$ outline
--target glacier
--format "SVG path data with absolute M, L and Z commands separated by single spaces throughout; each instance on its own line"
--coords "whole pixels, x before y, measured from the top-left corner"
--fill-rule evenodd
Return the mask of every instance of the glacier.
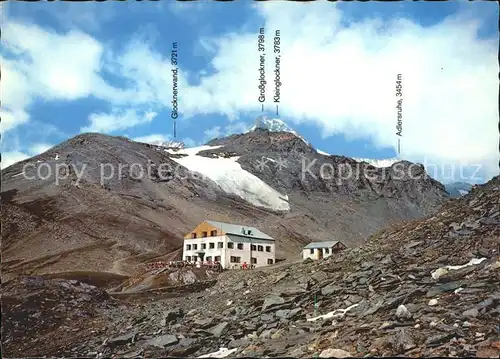
M 233 194 L 254 205 L 255 206 L 281 212 L 290 210 L 288 195 L 283 195 L 268 185 L 258 177 L 243 169 L 237 161 L 239 157 L 220 158 L 211 158 L 197 155 L 201 151 L 220 148 L 224 146 L 206 146 L 180 149 L 165 149 L 166 152 L 173 154 L 182 154 L 186 157 L 176 158 L 171 158 L 177 163 L 185 167 L 190 171 L 199 173 L 217 184 L 224 193 Z

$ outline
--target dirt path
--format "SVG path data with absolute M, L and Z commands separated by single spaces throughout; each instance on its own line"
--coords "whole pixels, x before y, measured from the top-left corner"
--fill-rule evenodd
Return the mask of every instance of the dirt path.
M 115 273 L 121 275 L 131 275 L 124 269 L 129 266 L 126 266 L 124 262 L 136 256 L 130 256 L 132 257 L 127 257 L 114 261 L 111 269 L 110 272 Z
M 117 274 L 130 276 L 138 274 L 138 266 L 147 261 L 169 261 L 178 259 L 179 251 L 181 250 L 177 249 L 173 251 L 161 254 L 161 255 L 154 256 L 153 253 L 146 253 L 138 255 L 131 256 L 119 259 L 113 262 L 113 265 L 110 271 Z

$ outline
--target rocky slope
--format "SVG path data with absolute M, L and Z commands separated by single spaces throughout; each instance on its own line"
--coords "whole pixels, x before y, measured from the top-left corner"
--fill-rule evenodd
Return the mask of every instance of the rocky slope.
M 422 167 L 405 162 L 395 164 L 388 168 L 378 169 L 345 157 L 321 155 L 293 133 L 257 129 L 248 133 L 215 140 L 196 150 L 137 143 L 124 138 L 95 134 L 79 135 L 37 156 L 4 169 L 2 173 L 3 276 L 8 279 L 20 274 L 28 275 L 70 271 L 99 271 L 127 275 L 136 273 L 140 264 L 148 260 L 179 258 L 183 235 L 206 218 L 255 226 L 277 239 L 278 258 L 294 258 L 305 244 L 311 241 L 339 239 L 349 246 L 361 244 L 367 236 L 390 223 L 431 213 L 447 196 L 441 184 L 426 176 Z M 345 169 L 350 167 L 354 174 L 347 178 Z
M 320 193 L 330 199 L 330 195 L 350 195 L 364 199 L 375 200 L 381 198 L 389 198 L 404 204 L 408 213 L 412 210 L 427 212 L 436 209 L 436 203 L 441 201 L 445 196 L 444 186 L 427 175 L 422 165 L 402 161 L 385 168 L 376 168 L 365 162 L 358 162 L 354 159 L 342 156 L 322 155 L 294 134 L 283 132 L 274 133 L 258 129 L 243 135 L 234 135 L 226 138 L 214 140 L 206 144 L 212 146 L 223 146 L 224 152 L 237 154 L 239 162 L 244 169 L 255 174 L 280 192 L 296 195 L 296 196 Z M 217 149 L 204 151 L 207 155 L 214 155 L 221 152 Z
M 98 289 L 73 282 L 24 278 L 19 285 L 3 284 L 3 308 L 9 319 L 2 329 L 5 356 L 11 356 L 23 352 L 24 356 L 61 355 L 101 357 L 115 355 L 122 357 L 163 357 L 168 356 L 201 357 L 217 352 L 219 357 L 286 357 L 405 356 L 496 357 L 500 356 L 500 305 L 499 208 L 500 178 L 496 177 L 485 185 L 475 188 L 466 196 L 444 205 L 435 215 L 412 221 L 378 232 L 362 248 L 351 248 L 324 260 L 279 265 L 252 271 L 227 271 L 215 281 L 207 282 L 207 289 L 200 285 L 191 288 L 192 294 L 179 290 L 176 297 L 164 299 L 156 292 L 125 302 L 103 297 Z M 30 332 L 18 341 L 26 318 L 42 318 L 34 323 L 41 327 L 40 332 Z M 27 299 L 33 288 L 35 305 L 18 305 Z M 78 313 L 79 321 L 72 324 L 65 313 Z

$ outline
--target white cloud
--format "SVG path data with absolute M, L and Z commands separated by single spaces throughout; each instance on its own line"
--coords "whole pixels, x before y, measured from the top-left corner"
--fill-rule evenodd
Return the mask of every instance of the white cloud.
M 18 110 L 0 109 L 1 127 L 2 134 L 3 134 L 16 127 L 24 123 L 28 122 L 30 116 L 23 110 Z
M 35 143 L 29 147 L 27 153 L 22 151 L 17 148 L 17 150 L 11 151 L 2 152 L 2 168 L 5 168 L 9 166 L 14 164 L 14 163 L 22 161 L 33 156 L 35 156 L 47 151 L 54 146 L 46 143 Z
M 201 143 L 196 141 L 191 138 L 187 137 L 186 137 L 182 139 L 182 141 L 186 147 L 195 147 L 201 145 Z
M 478 22 L 469 18 L 450 18 L 432 27 L 425 27 L 406 19 L 398 19 L 385 23 L 375 19 L 343 25 L 341 12 L 330 4 L 316 4 L 303 11 L 303 4 L 281 3 L 268 3 L 255 6 L 265 19 L 267 66 L 267 106 L 271 108 L 274 76 L 273 31 L 278 28 L 281 32 L 281 78 L 282 82 L 280 112 L 284 118 L 293 122 L 313 123 L 322 127 L 325 136 L 340 132 L 352 138 L 372 138 L 377 146 L 397 146 L 395 81 L 397 73 L 402 73 L 403 120 L 402 157 L 417 161 L 431 161 L 487 163 L 496 170 L 497 154 L 497 106 L 498 86 L 497 77 L 497 39 L 483 40 L 477 37 Z M 217 70 L 213 75 L 203 77 L 199 86 L 188 86 L 184 83 L 180 90 L 184 97 L 183 109 L 185 114 L 223 113 L 229 116 L 258 108 L 258 54 L 256 47 L 256 32 L 232 34 L 216 39 L 205 39 L 204 43 L 216 53 L 210 64 Z
M 281 77 L 282 82 L 280 112 L 286 121 L 319 125 L 324 136 L 341 133 L 350 138 L 370 138 L 379 146 L 397 146 L 395 81 L 397 73 L 402 73 L 403 109 L 402 157 L 415 161 L 427 161 L 483 163 L 497 170 L 497 39 L 486 40 L 477 38 L 478 18 L 470 15 L 451 18 L 431 27 L 424 27 L 410 20 L 401 18 L 386 22 L 375 19 L 346 23 L 342 12 L 330 3 L 314 3 L 305 13 L 303 4 L 269 2 L 255 5 L 266 29 L 267 79 L 267 108 L 274 111 L 272 96 L 274 72 L 273 30 L 280 29 L 282 54 Z M 32 25 L 8 22 L 3 27 L 6 50 L 19 56 L 19 61 L 3 60 L 3 75 L 10 84 L 4 103 L 4 132 L 28 120 L 28 108 L 34 97 L 50 100 L 72 100 L 92 95 L 110 102 L 114 109 L 110 114 L 95 113 L 90 116 L 90 124 L 81 131 L 111 132 L 150 122 L 156 111 L 171 107 L 172 83 L 170 58 L 155 51 L 144 39 L 134 38 L 122 51 L 112 52 L 95 39 L 79 31 L 72 31 L 60 34 Z M 258 93 L 258 53 L 256 47 L 256 27 L 251 32 L 239 31 L 221 37 L 200 39 L 200 44 L 211 57 L 211 75 L 202 74 L 198 85 L 190 85 L 191 74 L 185 72 L 182 61 L 179 77 L 179 109 L 184 119 L 197 115 L 214 114 L 227 115 L 233 123 L 243 113 L 259 110 Z M 103 68 L 123 78 L 128 85 L 124 88 L 113 88 L 100 77 Z M 221 127 L 208 130 L 206 136 L 228 133 Z M 147 114 L 138 114 L 131 106 L 152 109 Z
M 53 147 L 53 145 L 45 143 L 39 143 L 32 145 L 29 149 L 29 153 L 34 156 L 35 156 L 42 153 L 47 151 Z
M 35 87 L 31 90 L 33 94 L 49 99 L 71 100 L 85 97 L 94 92 L 101 85 L 98 74 L 101 66 L 100 62 L 103 51 L 102 45 L 91 37 L 79 31 L 71 31 L 63 35 L 39 27 L 35 25 L 20 24 L 13 22 L 7 22 L 3 29 L 4 33 L 5 45 L 11 52 L 21 56 L 16 68 L 27 76 Z
M 2 134 L 28 121 L 29 119 L 29 115 L 25 110 L 27 106 L 31 103 L 31 90 L 26 75 L 20 71 L 16 69 L 15 63 L 0 56 L 0 60 L 2 65 L 2 79 L 0 82 L 0 88 L 2 100 L 2 109 L 0 110 L 0 114 L 2 121 Z
M 213 139 L 221 137 L 222 133 L 221 130 L 221 126 L 215 126 L 215 127 L 205 130 L 204 133 L 205 137 L 208 138 Z
M 211 140 L 217 138 L 225 137 L 229 136 L 233 134 L 242 133 L 248 131 L 249 127 L 245 122 L 231 122 L 230 124 L 224 127 L 219 126 L 215 126 L 211 128 L 204 131 L 204 138 L 206 141 Z
M 152 47 L 144 37 L 138 36 L 132 39 L 121 53 L 117 54 L 108 54 L 106 64 L 108 70 L 120 76 L 124 77 L 132 84 L 131 89 L 123 90 L 120 96 L 115 95 L 112 99 L 120 103 L 127 102 L 136 104 L 153 103 L 161 107 L 171 107 L 172 95 L 172 67 L 169 53 L 167 57 L 154 51 Z M 185 81 L 182 73 L 179 82 L 184 83 Z
M 2 150 L 1 159 L 1 168 L 5 168 L 15 163 L 22 161 L 26 159 L 40 154 L 48 150 L 54 146 L 46 143 L 35 143 L 26 148 L 28 151 L 24 151 L 25 146 L 20 146 L 19 142 L 15 141 L 15 142 L 12 146 L 14 150 L 4 151 Z M 2 148 L 4 147 L 2 142 Z
M 22 152 L 16 151 L 9 151 L 7 152 L 2 152 L 1 157 L 1 167 L 2 169 L 7 167 L 13 164 L 24 160 L 30 157 L 26 154 Z
M 114 88 L 107 84 L 100 76 L 102 61 L 104 50 L 102 44 L 90 36 L 78 30 L 74 30 L 61 34 L 33 24 L 16 22 L 7 19 L 2 26 L 3 44 L 4 48 L 3 55 L 0 59 L 2 63 L 2 79 L 1 83 L 2 97 L 2 119 L 4 119 L 3 132 L 9 131 L 29 120 L 28 109 L 36 97 L 46 100 L 56 100 L 69 101 L 87 97 L 91 95 L 113 102 L 118 101 L 124 102 L 133 97 L 132 93 Z
M 151 122 L 157 115 L 157 113 L 152 111 L 146 111 L 139 115 L 136 110 L 132 109 L 125 110 L 115 109 L 110 113 L 94 113 L 89 116 L 90 125 L 82 128 L 80 132 L 99 132 L 110 133 L 115 131 L 129 128 Z
M 160 142 L 164 142 L 169 140 L 170 138 L 171 137 L 166 135 L 160 134 L 149 134 L 151 135 L 142 136 L 134 138 L 133 137 L 133 141 L 145 143 Z
M 30 104 L 31 98 L 30 84 L 28 83 L 28 79 L 25 73 L 21 71 L 21 70 L 16 62 L 0 57 L 2 64 L 2 79 L 1 83 L 2 89 L 2 107 L 6 107 L 12 110 L 21 109 Z

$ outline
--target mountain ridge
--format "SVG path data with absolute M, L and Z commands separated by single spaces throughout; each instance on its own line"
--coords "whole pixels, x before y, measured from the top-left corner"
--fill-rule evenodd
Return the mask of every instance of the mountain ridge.
M 386 169 L 376 169 L 372 177 L 367 177 L 370 167 L 343 156 L 330 156 L 327 161 L 310 146 L 292 133 L 257 130 L 210 141 L 200 150 L 171 148 L 135 142 L 125 138 L 98 134 L 82 134 L 66 141 L 41 154 L 2 170 L 2 216 L 5 230 L 3 243 L 4 273 L 9 276 L 74 270 L 77 264 L 81 269 L 109 271 L 124 275 L 131 274 L 138 263 L 155 258 L 179 258 L 183 235 L 207 218 L 257 227 L 277 239 L 278 258 L 294 258 L 307 242 L 326 240 L 333 237 L 351 246 L 361 245 L 368 235 L 390 223 L 420 217 L 431 212 L 447 198 L 442 185 L 430 178 L 421 177 L 425 172 L 419 165 L 412 168 L 414 179 L 408 173 L 400 179 L 396 178 L 396 165 Z M 342 166 L 360 167 L 360 175 L 342 179 Z M 27 180 L 42 166 L 52 174 L 45 179 Z M 266 184 L 271 201 L 263 197 L 262 190 L 247 190 L 257 183 Z M 321 177 L 321 168 L 332 169 L 340 172 Z M 288 161 L 281 169 L 275 164 L 280 160 Z M 258 167 L 259 161 L 265 158 L 266 166 Z M 410 163 L 402 162 L 402 168 L 408 170 Z M 240 182 L 241 174 L 249 178 Z M 145 175 L 138 176 L 141 167 Z M 254 202 L 248 200 L 248 195 L 253 196 Z M 275 202 L 286 207 L 277 208 Z M 167 170 L 162 176 L 162 166 Z
M 307 140 L 296 131 L 289 127 L 287 123 L 279 118 L 266 115 L 261 115 L 256 118 L 254 125 L 246 132 L 254 131 L 258 129 L 263 130 L 267 130 L 270 132 L 288 132 L 293 134 L 297 137 L 301 139 L 307 144 L 310 144 Z

